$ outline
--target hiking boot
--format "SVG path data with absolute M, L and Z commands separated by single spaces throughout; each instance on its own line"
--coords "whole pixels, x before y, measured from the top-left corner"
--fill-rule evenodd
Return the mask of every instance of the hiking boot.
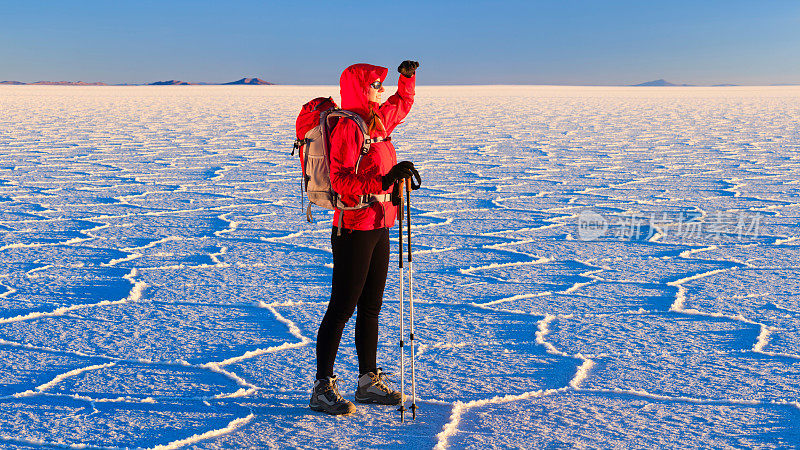
M 315 411 L 319 411 L 334 415 L 342 415 L 351 414 L 356 411 L 355 405 L 341 396 L 337 384 L 339 379 L 336 375 L 320 380 L 316 380 L 309 404 L 310 408 Z
M 385 384 L 388 374 L 378 368 L 376 373 L 370 372 L 361 376 L 358 381 L 358 386 L 355 395 L 355 401 L 362 403 L 375 403 L 389 405 L 396 405 L 401 403 L 402 396 L 400 392 L 391 389 Z

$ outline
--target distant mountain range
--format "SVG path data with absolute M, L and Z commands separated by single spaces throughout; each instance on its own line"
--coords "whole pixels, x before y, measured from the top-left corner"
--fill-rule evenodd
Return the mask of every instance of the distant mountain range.
M 153 85 L 158 86 L 165 85 L 169 85 L 173 86 L 178 85 L 191 85 L 195 83 L 184 82 L 186 81 L 173 80 L 169 80 L 167 81 L 158 81 L 150 83 L 147 84 L 149 85 Z
M 633 85 L 637 87 L 641 86 L 658 87 L 683 86 L 695 86 L 697 85 L 685 84 L 678 84 L 669 82 L 663 79 L 655 80 Z M 738 86 L 739 85 L 733 84 L 716 84 L 712 87 Z
M 242 78 L 235 81 L 224 83 L 190 82 L 177 80 L 157 81 L 143 85 L 164 86 L 193 85 L 273 85 L 275 84 L 258 78 Z M 107 86 L 108 84 L 101 82 L 94 82 L 92 83 L 80 81 L 40 81 L 32 83 L 28 83 L 17 81 L 0 81 L 0 85 L 45 85 L 68 86 Z M 136 86 L 144 84 L 126 84 L 118 84 L 115 86 Z
M 268 82 L 264 80 L 257 78 L 243 78 L 234 82 L 223 83 L 223 85 L 272 85 L 275 83 Z
M 218 85 L 273 85 L 275 84 L 258 78 L 242 78 L 235 81 L 223 83 L 219 83 Z M 170 80 L 168 81 L 159 81 L 148 84 L 151 85 L 214 85 L 218 83 L 197 82 L 195 83 L 176 80 Z
M 688 84 L 677 84 L 669 82 L 663 79 L 654 80 L 642 83 L 633 85 L 631 86 L 648 86 L 650 87 L 655 86 L 659 87 L 668 86 L 693 86 Z

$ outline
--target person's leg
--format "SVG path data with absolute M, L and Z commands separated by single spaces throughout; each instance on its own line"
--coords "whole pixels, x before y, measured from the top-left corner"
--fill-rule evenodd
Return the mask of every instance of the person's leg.
M 361 375 L 371 372 L 377 373 L 376 361 L 379 318 L 388 269 L 390 250 L 388 229 L 375 230 L 375 244 L 367 276 L 360 296 L 358 300 L 357 315 L 355 329 L 355 342 L 359 364 L 359 370 Z
M 333 257 L 333 269 L 330 302 L 319 329 L 317 337 L 317 368 L 316 379 L 321 379 L 332 376 L 334 363 L 344 327 L 354 311 L 366 280 L 372 256 L 375 240 L 368 232 L 361 231 L 343 232 L 341 236 L 337 236 L 335 230 L 331 237 Z

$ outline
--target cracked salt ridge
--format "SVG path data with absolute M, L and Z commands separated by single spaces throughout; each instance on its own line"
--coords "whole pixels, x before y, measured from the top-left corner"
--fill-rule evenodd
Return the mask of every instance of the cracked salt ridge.
M 541 400 L 529 400 L 517 408 L 488 407 L 476 412 L 466 419 L 469 430 L 456 439 L 456 446 L 476 445 L 475 440 L 486 446 L 516 447 L 529 436 L 537 441 L 536 448 L 568 447 L 613 448 L 794 448 L 797 441 L 797 434 L 793 426 L 781 426 L 781 419 L 786 416 L 797 417 L 796 413 L 780 408 L 735 404 L 725 405 L 684 402 L 673 402 L 619 393 L 595 393 L 578 390 L 578 394 L 564 394 L 563 403 L 559 397 L 546 397 Z M 632 402 L 630 414 L 621 425 L 615 416 L 616 409 Z M 517 413 L 520 421 L 503 424 L 499 418 Z M 544 423 L 531 420 L 538 416 L 525 408 L 531 408 L 543 418 Z M 653 411 L 657 413 L 636 417 L 637 412 Z M 706 414 L 694 414 L 699 409 L 706 409 Z M 660 421 L 665 414 L 668 420 Z M 753 418 L 743 423 L 743 418 Z M 693 432 L 688 437 L 686 431 Z
M 281 315 L 274 307 L 284 305 L 280 303 L 268 304 L 260 301 L 259 306 L 269 310 L 281 322 L 287 325 L 290 333 L 301 341 L 294 343 L 287 342 L 277 346 L 249 351 L 242 355 L 219 362 L 212 362 L 201 364 L 180 363 L 179 365 L 202 368 L 221 374 L 236 382 L 242 388 L 232 394 L 222 394 L 205 398 L 214 399 L 233 398 L 247 396 L 256 391 L 258 387 L 246 381 L 234 373 L 224 370 L 223 367 L 247 359 L 267 353 L 306 346 L 311 340 L 303 335 L 295 324 Z M 148 284 L 141 282 L 134 282 L 133 278 L 138 274 L 137 269 L 133 269 L 130 273 L 124 277 L 134 284 L 130 295 L 125 299 L 117 301 L 105 301 L 94 304 L 82 305 L 74 305 L 70 307 L 60 308 L 54 311 L 46 313 L 34 313 L 7 319 L 0 319 L 0 323 L 7 323 L 46 317 L 58 316 L 70 311 L 91 307 L 127 303 L 140 300 L 143 291 Z M 40 394 L 64 380 L 87 371 L 95 370 L 113 366 L 116 362 L 79 368 L 57 376 L 51 381 L 31 390 L 9 396 L 10 397 L 24 397 Z M 91 399 L 84 396 L 72 395 L 71 398 L 93 401 L 129 401 L 129 397 L 122 397 L 118 399 Z M 129 360 L 98 356 L 120 362 Z M 141 363 L 152 363 L 144 360 L 135 360 Z M 87 356 L 79 352 L 66 352 Z M 148 402 L 147 398 L 138 402 Z M 161 365 L 171 365 L 169 364 L 159 363 Z
M 95 303 L 74 305 L 66 307 L 62 307 L 48 312 L 35 312 L 8 318 L 0 318 L 0 324 L 25 321 L 48 317 L 61 316 L 69 312 L 77 310 L 101 306 L 116 305 L 134 302 L 141 300 L 144 289 L 148 287 L 147 283 L 133 280 L 138 274 L 138 269 L 132 269 L 131 272 L 123 277 L 133 285 L 129 295 L 125 298 L 114 301 L 106 300 Z
M 174 441 L 168 444 L 152 447 L 147 450 L 172 450 L 176 449 L 211 438 L 227 434 L 240 428 L 250 422 L 255 416 L 252 412 L 248 416 L 241 418 L 234 419 L 225 428 L 209 431 L 201 434 L 197 434 L 184 439 Z
M 582 272 L 578 276 L 591 278 L 591 280 L 584 282 L 576 282 L 570 287 L 561 291 L 548 291 L 531 294 L 519 294 L 483 303 L 471 302 L 471 306 L 494 311 L 501 311 L 518 314 L 536 315 L 534 314 L 522 311 L 490 308 L 491 306 L 512 301 L 518 300 L 551 296 L 555 293 L 569 294 L 575 292 L 581 288 L 594 283 L 601 279 L 594 275 L 605 270 L 601 268 Z M 552 261 L 550 258 L 540 258 L 542 259 L 527 264 L 535 264 L 544 263 Z M 494 264 L 492 265 L 480 268 L 482 270 L 505 266 L 505 264 Z M 587 262 L 573 259 L 573 261 L 586 265 L 591 265 Z
M 570 357 L 582 360 L 568 386 L 554 389 L 544 389 L 522 393 L 469 401 L 465 403 L 460 401 L 454 402 L 450 420 L 436 437 L 438 442 L 433 449 L 442 450 L 446 449 L 449 438 L 458 433 L 458 425 L 464 413 L 471 409 L 490 404 L 499 404 L 539 397 L 554 395 L 571 390 L 581 390 L 580 385 L 584 381 L 595 364 L 593 360 L 585 357 L 581 353 L 571 356 L 557 349 L 544 338 L 549 332 L 548 325 L 559 317 L 548 313 L 537 325 L 536 343 L 545 347 L 547 352 L 558 356 Z M 565 315 L 560 317 L 569 318 L 573 315 Z
M 479 271 L 490 270 L 498 268 L 513 267 L 529 265 L 534 265 L 543 264 L 554 260 L 551 258 L 542 257 L 534 261 L 522 261 L 506 263 L 492 263 L 488 265 L 472 267 L 472 266 L 466 269 L 459 268 L 458 270 L 460 274 L 469 275 Z
M 156 240 L 144 245 L 135 247 L 128 247 L 117 249 L 120 251 L 130 253 L 128 255 L 122 258 L 113 259 L 106 263 L 101 264 L 102 267 L 112 267 L 120 263 L 135 260 L 145 255 L 137 251 L 149 249 L 161 244 L 176 241 L 189 241 L 197 239 L 180 236 L 169 236 L 161 239 Z M 222 263 L 215 257 L 225 253 L 222 249 L 221 252 L 214 254 L 209 254 L 213 262 L 219 267 Z M 227 249 L 227 246 L 222 248 Z
M 772 245 L 782 245 L 790 243 L 800 239 L 800 237 L 792 236 L 780 239 L 776 239 L 776 241 L 772 243 L 774 244 Z
M 570 390 L 577 390 L 580 384 L 588 375 L 588 373 L 594 365 L 593 361 L 589 359 L 584 359 L 584 361 L 578 368 L 575 375 L 568 386 L 560 388 L 533 391 L 520 394 L 515 394 L 503 396 L 497 396 L 490 398 L 470 401 L 465 403 L 460 401 L 454 402 L 452 412 L 448 423 L 444 425 L 443 429 L 436 437 L 438 442 L 433 448 L 437 450 L 443 450 L 447 448 L 447 443 L 450 438 L 458 432 L 458 426 L 461 418 L 468 410 L 490 404 L 499 404 L 528 399 L 547 396 L 554 395 Z
M 675 301 L 670 307 L 669 311 L 690 315 L 723 318 L 752 325 L 756 325 L 760 327 L 760 332 L 756 342 L 752 348 L 753 352 L 760 353 L 772 356 L 778 356 L 800 360 L 800 355 L 795 355 L 791 354 L 765 351 L 764 348 L 769 344 L 769 337 L 773 332 L 781 330 L 779 328 L 771 327 L 759 322 L 746 318 L 740 314 L 734 315 L 721 313 L 705 312 L 692 308 L 685 308 L 684 304 L 686 300 L 686 288 L 682 285 L 690 281 L 729 271 L 732 269 L 719 269 L 697 274 L 678 280 L 666 283 L 670 286 L 677 287 L 678 290 Z M 701 249 L 697 249 L 696 252 L 709 250 L 717 246 L 712 246 Z M 681 253 L 681 257 L 686 253 L 691 251 Z
M 203 364 L 204 367 L 212 367 L 216 368 L 232 364 L 264 354 L 289 349 L 297 348 L 305 346 L 312 341 L 311 339 L 303 335 L 296 324 L 279 313 L 274 307 L 292 305 L 296 303 L 290 302 L 280 303 L 282 302 L 267 303 L 259 301 L 259 307 L 269 310 L 275 317 L 279 321 L 287 326 L 290 334 L 299 339 L 299 342 L 286 342 L 282 344 L 264 349 L 258 349 L 246 352 L 242 355 L 230 358 L 220 362 L 215 362 Z
M 11 286 L 5 284 L 0 282 L 0 286 L 1 286 L 7 290 L 1 294 L 0 295 L 0 299 L 6 299 L 18 292 L 16 289 Z
M 152 216 L 164 216 L 177 215 L 185 213 L 208 211 L 217 211 L 248 207 L 260 206 L 261 205 L 252 203 L 248 204 L 244 203 L 245 204 L 239 204 L 219 206 L 202 207 L 198 208 L 172 210 L 152 211 L 137 213 L 131 213 L 112 215 L 102 215 L 90 217 L 82 220 L 93 222 L 101 222 L 108 219 L 121 219 L 133 217 Z M 105 224 L 102 228 L 110 226 Z
M 102 355 L 92 355 L 77 351 L 69 351 L 18 343 L 0 339 L 0 345 L 6 345 L 21 348 L 25 348 L 57 354 L 63 354 L 112 361 L 109 363 L 86 366 L 58 375 L 52 380 L 33 389 L 0 397 L 0 399 L 22 398 L 38 395 L 46 395 L 54 397 L 65 397 L 92 403 L 112 403 L 116 402 L 129 403 L 156 403 L 156 399 L 165 400 L 212 400 L 241 397 L 255 392 L 258 387 L 246 381 L 234 373 L 224 370 L 221 363 L 192 364 L 182 360 L 172 361 L 154 361 L 143 359 L 125 359 Z M 121 363 L 130 363 L 168 367 L 184 367 L 208 370 L 224 376 L 243 388 L 232 393 L 209 396 L 194 396 L 190 397 L 170 396 L 151 396 L 143 398 L 124 396 L 113 398 L 97 398 L 76 394 L 49 393 L 45 391 L 67 379 L 86 372 L 115 366 Z M 243 360 L 256 355 L 249 355 L 245 357 L 238 357 Z
M 58 375 L 50 381 L 34 388 L 35 389 L 14 394 L 7 397 L 21 398 L 40 394 L 49 389 L 55 386 L 61 382 L 73 376 L 89 371 L 101 369 L 116 366 L 115 362 L 108 363 L 83 367 Z
M 595 364 L 592 360 L 579 353 L 574 355 L 570 355 L 560 350 L 544 339 L 550 331 L 548 325 L 554 321 L 561 318 L 568 319 L 573 318 L 574 314 L 564 315 L 556 315 L 548 314 L 537 324 L 536 343 L 545 346 L 547 352 L 555 355 L 580 359 L 584 361 L 569 384 L 572 389 L 579 392 L 622 394 L 665 401 L 701 404 L 746 405 L 767 405 L 790 406 L 800 409 L 800 402 L 779 400 L 765 401 L 738 399 L 713 399 L 682 396 L 668 396 L 650 393 L 644 390 L 626 389 L 590 389 L 580 388 L 580 383 L 587 378 L 589 372 Z M 524 398 L 530 398 L 556 394 L 567 389 L 565 388 L 544 390 L 523 394 Z M 762 327 L 762 331 L 758 338 L 758 342 L 754 347 L 753 351 L 761 353 L 770 354 L 760 350 L 766 343 L 768 335 Z M 491 401 L 479 400 L 481 405 L 489 403 L 503 403 L 507 401 L 512 401 L 518 399 L 504 400 L 512 396 L 496 397 Z M 464 412 L 460 410 L 459 417 Z M 605 355 L 597 355 L 601 357 Z
M 240 222 L 230 220 L 227 218 L 235 212 L 233 211 L 226 213 L 216 216 L 221 220 L 228 222 L 228 228 L 224 230 L 219 230 L 214 232 L 214 236 L 222 236 L 223 234 L 227 234 L 235 232 Z
M 18 243 L 10 244 L 0 247 L 0 252 L 8 249 L 31 248 L 49 247 L 74 245 L 82 243 L 94 239 L 94 237 L 90 237 L 88 238 L 75 238 L 64 241 L 56 242 L 44 243 L 36 242 L 28 244 Z M 104 227 L 96 227 L 92 229 L 95 230 L 100 229 Z
M 240 428 L 250 422 L 256 416 L 252 413 L 247 416 L 235 419 L 228 423 L 226 427 L 219 429 L 212 430 L 174 441 L 165 444 L 147 448 L 146 450 L 173 450 L 211 438 L 227 434 Z M 65 444 L 58 442 L 50 442 L 43 440 L 34 439 L 14 438 L 0 435 L 0 441 L 34 445 L 45 445 L 51 447 L 61 448 L 80 449 L 115 450 L 129 449 L 130 447 L 97 446 L 85 444 Z

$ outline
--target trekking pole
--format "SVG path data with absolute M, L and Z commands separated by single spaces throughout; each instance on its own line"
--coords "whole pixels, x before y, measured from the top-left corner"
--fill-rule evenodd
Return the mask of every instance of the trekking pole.
M 400 199 L 399 218 L 399 253 L 400 288 L 399 297 L 400 319 L 400 340 L 399 344 L 400 350 L 400 362 L 401 392 L 401 402 L 398 410 L 401 414 L 401 423 L 404 423 L 405 401 L 404 376 L 404 329 L 403 306 L 404 281 L 403 262 L 403 190 L 397 185 Z
M 411 240 L 410 200 L 410 193 L 411 179 L 405 179 L 406 203 L 406 213 L 408 240 L 407 239 L 408 259 L 409 293 L 410 313 L 410 333 L 411 355 L 411 367 L 412 403 L 410 407 L 412 414 L 412 420 L 415 419 L 417 407 L 416 403 L 415 368 L 414 335 L 414 308 L 413 285 L 413 268 Z

